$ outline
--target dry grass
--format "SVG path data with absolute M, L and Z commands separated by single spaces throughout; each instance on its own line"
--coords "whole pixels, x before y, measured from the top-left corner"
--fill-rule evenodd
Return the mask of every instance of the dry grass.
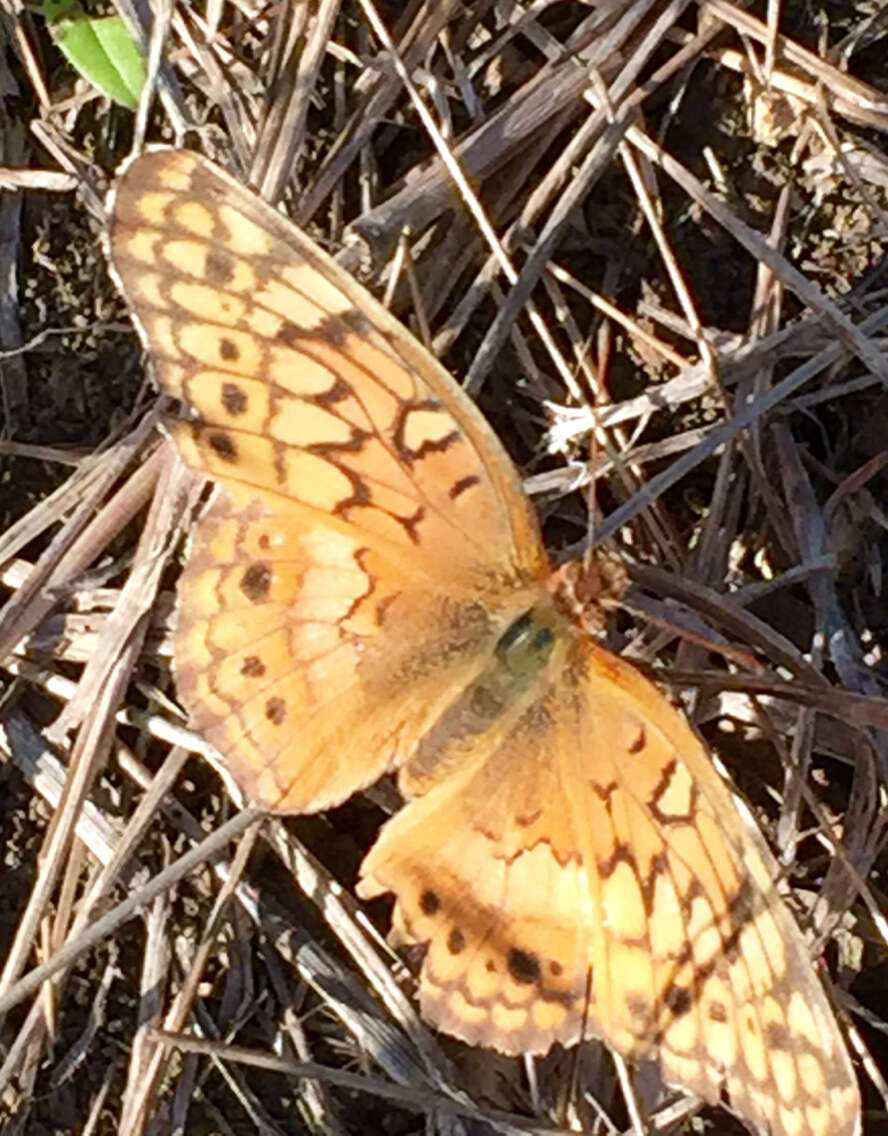
M 609 0 L 601 4 L 414 1 L 381 9 L 413 88 L 409 90 L 357 0 L 265 7 L 180 4 L 154 35 L 160 63 L 138 117 L 108 105 L 62 64 L 37 16 L 3 15 L 9 72 L 0 71 L 0 164 L 18 170 L 16 191 L 0 195 L 0 368 L 5 412 L 0 547 L 6 599 L 0 618 L 5 695 L 0 722 L 3 783 L 3 1132 L 278 1132 L 549 1131 L 594 1124 L 598 1108 L 627 1123 L 613 1069 L 596 1046 L 539 1062 L 530 1081 L 522 1064 L 449 1043 L 418 1022 L 407 974 L 348 891 L 380 814 L 364 800 L 324 817 L 262 827 L 232 807 L 183 727 L 169 679 L 167 633 L 176 568 L 197 491 L 162 446 L 135 339 L 106 275 L 101 248 L 103 190 L 134 139 L 181 139 L 232 165 L 362 272 L 467 383 L 524 469 L 554 552 L 613 537 L 632 565 L 631 609 L 614 640 L 679 690 L 754 809 L 785 867 L 795 908 L 829 966 L 835 999 L 860 1055 L 869 1133 L 886 1131 L 884 820 L 888 706 L 882 693 L 888 618 L 885 590 L 888 382 L 884 257 L 888 241 L 886 13 L 869 0 L 733 5 L 724 0 Z M 672 1131 L 741 1131 L 722 1113 L 708 1111 Z M 643 1112 L 656 1114 L 656 1090 L 643 1075 L 635 1084 Z M 723 660 L 675 629 L 726 644 Z

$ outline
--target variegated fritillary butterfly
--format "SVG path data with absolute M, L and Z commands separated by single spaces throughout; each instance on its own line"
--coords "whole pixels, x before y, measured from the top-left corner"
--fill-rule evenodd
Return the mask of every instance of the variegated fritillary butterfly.
M 851 1136 L 859 1127 L 859 1098 L 850 1060 L 800 933 L 776 893 L 759 836 L 743 818 L 695 733 L 661 693 L 630 666 L 602 649 L 563 603 L 563 574 L 552 571 L 517 474 L 486 422 L 438 363 L 362 288 L 288 221 L 209 162 L 187 151 L 151 151 L 130 164 L 117 182 L 111 237 L 113 267 L 140 324 L 160 385 L 195 409 L 198 418 L 175 429 L 183 459 L 218 484 L 182 576 L 175 663 L 181 699 L 249 797 L 273 810 L 302 813 L 327 808 L 394 768 L 407 804 L 385 827 L 362 865 L 360 894 L 395 893 L 395 925 L 406 942 L 428 945 L 419 983 L 425 1017 L 447 1033 L 512 1054 L 539 1053 L 594 1033 L 628 1058 L 658 1058 L 664 1078 L 714 1103 L 724 1098 L 747 1123 L 780 1136 Z

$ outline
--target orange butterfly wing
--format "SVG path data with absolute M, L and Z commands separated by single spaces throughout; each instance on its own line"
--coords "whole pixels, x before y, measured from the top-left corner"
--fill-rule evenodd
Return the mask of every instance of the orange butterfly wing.
M 466 1040 L 517 1054 L 546 1052 L 554 1039 L 568 1045 L 588 1035 L 600 1036 L 626 1057 L 658 1057 L 664 1078 L 716 1103 L 723 1093 L 744 1120 L 777 1134 L 851 1135 L 859 1122 L 859 1100 L 851 1063 L 801 936 L 778 896 L 757 840 L 683 717 L 635 669 L 567 628 L 547 680 L 499 721 L 493 751 L 476 752 L 454 775 L 432 782 L 409 761 L 399 776 L 405 796 L 423 793 L 388 822 L 362 865 L 361 895 L 395 892 L 394 924 L 405 942 L 429 943 L 420 981 L 422 1012 L 442 1028 Z
M 116 184 L 111 235 L 111 263 L 139 321 L 160 386 L 195 409 L 195 422 L 175 428 L 179 447 L 189 464 L 221 484 L 202 521 L 181 584 L 176 668 L 179 691 L 196 725 L 216 747 L 249 797 L 273 808 L 300 812 L 329 807 L 375 779 L 426 732 L 453 685 L 466 684 L 521 606 L 523 588 L 548 569 L 537 526 L 514 470 L 485 421 L 436 362 L 336 264 L 267 205 L 208 162 L 186 151 L 154 151 L 132 163 Z
M 274 809 L 304 811 L 326 807 L 397 765 L 407 805 L 384 829 L 362 866 L 362 894 L 396 893 L 395 923 L 405 940 L 429 945 L 419 982 L 423 1011 L 432 1022 L 460 1037 L 517 1054 L 597 1034 L 630 1058 L 658 1056 L 665 1078 L 715 1102 L 724 1094 L 742 1118 L 779 1136 L 852 1136 L 859 1124 L 859 1098 L 847 1053 L 799 932 L 776 894 L 758 834 L 745 822 L 694 732 L 654 687 L 573 624 L 559 602 L 530 508 L 510 462 L 475 408 L 434 360 L 381 307 L 298 230 L 209 162 L 188 153 L 164 150 L 138 158 L 117 183 L 111 243 L 113 265 L 141 326 L 162 387 L 191 404 L 199 417 L 176 433 L 185 460 L 219 482 L 182 577 L 176 667 L 181 697 L 248 795 Z

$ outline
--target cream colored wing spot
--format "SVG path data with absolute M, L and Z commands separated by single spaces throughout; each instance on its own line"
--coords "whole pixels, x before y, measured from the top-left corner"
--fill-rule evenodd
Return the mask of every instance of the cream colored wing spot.
M 407 804 L 385 827 L 361 867 L 360 894 L 394 893 L 393 925 L 405 941 L 426 946 L 418 992 L 425 1017 L 454 1036 L 519 1055 L 598 1035 L 626 1057 L 657 1059 L 665 1080 L 733 1108 L 749 1125 L 773 1136 L 857 1136 L 860 1105 L 852 1066 L 801 935 L 778 896 L 762 840 L 741 815 L 696 734 L 657 689 L 587 634 L 602 613 L 581 613 L 565 591 L 571 572 L 551 571 L 518 476 L 485 421 L 434 359 L 306 236 L 223 172 L 193 154 L 165 150 L 136 159 L 117 181 L 111 238 L 112 261 L 165 391 L 188 404 L 193 417 L 172 429 L 183 459 L 218 483 L 196 530 L 180 585 L 175 667 L 180 698 L 249 798 L 280 811 L 309 812 L 338 803 L 388 770 L 396 770 Z

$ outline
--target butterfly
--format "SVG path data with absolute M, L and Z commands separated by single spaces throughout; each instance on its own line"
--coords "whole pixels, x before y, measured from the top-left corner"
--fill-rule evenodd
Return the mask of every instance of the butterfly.
M 448 1034 L 510 1054 L 538 1054 L 594 1035 L 631 1060 L 656 1059 L 665 1081 L 729 1106 L 748 1124 L 778 1136 L 850 1136 L 859 1129 L 859 1095 L 847 1051 L 798 929 L 776 892 L 761 836 L 742 814 L 694 730 L 664 695 L 629 664 L 604 649 L 571 605 L 566 572 L 552 568 L 517 472 L 481 413 L 434 358 L 369 294 L 303 233 L 217 166 L 186 150 L 155 150 L 133 160 L 116 180 L 110 234 L 111 265 L 138 324 L 161 389 L 190 406 L 193 418 L 171 424 L 183 460 L 217 485 L 197 526 L 179 587 L 174 669 L 181 701 L 249 799 L 277 812 L 302 813 L 330 808 L 392 770 L 407 804 L 386 823 L 360 869 L 359 895 L 395 894 L 393 925 L 402 942 L 425 946 L 418 996 L 424 1017 Z

